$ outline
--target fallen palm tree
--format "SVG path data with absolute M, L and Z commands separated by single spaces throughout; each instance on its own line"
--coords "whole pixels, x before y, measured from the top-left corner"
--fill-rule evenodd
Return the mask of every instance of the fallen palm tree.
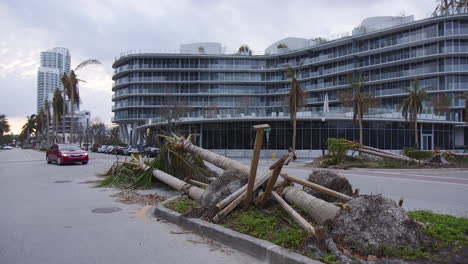
M 97 186 L 112 186 L 120 188 L 125 188 L 136 189 L 141 188 L 145 189 L 151 187 L 153 178 L 153 170 L 157 169 L 176 176 L 180 179 L 197 182 L 200 185 L 207 184 L 218 176 L 216 172 L 208 168 L 201 158 L 191 153 L 182 150 L 179 145 L 174 143 L 180 138 L 175 136 L 171 137 L 159 135 L 165 141 L 161 146 L 160 154 L 154 159 L 147 159 L 137 154 L 133 154 L 131 161 L 121 161 L 117 160 L 106 173 L 101 176 L 108 176 Z

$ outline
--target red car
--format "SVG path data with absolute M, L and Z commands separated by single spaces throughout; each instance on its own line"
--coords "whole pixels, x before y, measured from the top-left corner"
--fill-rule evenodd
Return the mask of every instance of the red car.
M 59 165 L 70 163 L 80 162 L 83 164 L 87 164 L 89 160 L 88 153 L 75 145 L 65 144 L 55 144 L 47 150 L 46 159 L 47 163 L 50 163 L 54 161 Z

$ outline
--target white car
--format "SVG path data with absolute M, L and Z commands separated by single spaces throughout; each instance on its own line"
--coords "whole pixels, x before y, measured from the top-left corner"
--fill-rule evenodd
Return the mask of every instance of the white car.
M 108 154 L 112 153 L 112 152 L 115 147 L 115 146 L 110 145 L 106 147 L 104 152 Z
M 3 149 L 6 150 L 11 150 L 14 148 L 10 146 L 4 146 Z
M 101 145 L 97 150 L 98 153 L 104 153 L 107 147 L 107 145 Z

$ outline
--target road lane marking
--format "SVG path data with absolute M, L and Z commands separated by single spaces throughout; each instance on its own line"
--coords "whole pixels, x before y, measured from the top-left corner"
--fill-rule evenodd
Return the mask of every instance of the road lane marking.
M 430 180 L 414 179 L 403 177 L 386 176 L 376 175 L 354 174 L 350 173 L 342 173 L 343 175 L 348 176 L 370 177 L 385 178 L 390 179 L 412 181 L 418 182 L 435 183 L 452 185 L 463 186 L 468 186 L 468 183 L 463 183 L 445 182 L 433 180 Z
M 355 170 L 353 171 L 364 172 L 368 172 L 384 174 L 391 174 L 398 175 L 413 176 L 429 178 L 446 179 L 464 180 L 468 181 L 468 179 L 452 177 L 433 176 L 416 174 L 400 173 L 393 172 L 377 171 L 371 170 L 373 171 L 367 170 Z M 467 172 L 468 174 L 468 171 Z

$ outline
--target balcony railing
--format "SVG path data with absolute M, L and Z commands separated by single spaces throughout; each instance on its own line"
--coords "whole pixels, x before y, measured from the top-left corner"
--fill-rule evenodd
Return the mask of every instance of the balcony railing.
M 289 114 L 287 110 L 283 111 L 275 111 L 267 113 L 265 109 L 260 110 L 230 109 L 222 110 L 205 110 L 194 112 L 190 112 L 172 121 L 177 122 L 184 122 L 210 120 L 217 119 L 221 120 L 224 119 L 228 120 L 233 119 L 253 119 L 278 118 L 289 119 Z M 322 107 L 306 107 L 296 114 L 298 119 L 320 119 L 324 120 L 349 119 L 353 118 L 352 108 L 342 107 L 330 107 L 328 111 L 324 111 Z M 451 112 L 447 113 L 441 113 L 435 112 L 431 109 L 425 109 L 418 117 L 418 121 L 451 122 L 463 122 L 460 114 Z M 367 114 L 365 114 L 364 119 L 372 119 L 394 121 L 403 121 L 404 119 L 401 113 L 393 109 L 379 108 L 371 108 Z M 137 115 L 122 115 L 112 119 L 114 121 L 124 119 L 147 119 L 145 124 L 162 124 L 167 122 L 167 119 L 161 118 L 156 118 L 150 114 L 139 114 Z

